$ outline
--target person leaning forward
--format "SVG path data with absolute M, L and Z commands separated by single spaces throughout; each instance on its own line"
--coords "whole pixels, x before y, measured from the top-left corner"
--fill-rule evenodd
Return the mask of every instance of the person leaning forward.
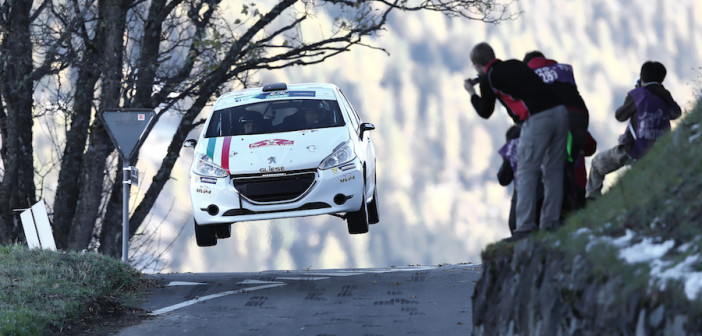
M 487 119 L 491 116 L 497 99 L 503 104 L 514 121 L 521 124 L 521 134 L 517 152 L 519 160 L 517 188 L 516 229 L 512 239 L 521 239 L 537 229 L 536 216 L 536 195 L 538 180 L 542 175 L 544 190 L 544 202 L 541 210 L 540 227 L 544 229 L 554 229 L 558 227 L 563 195 L 563 176 L 568 129 L 568 118 L 567 111 L 558 98 L 532 69 L 522 62 L 514 59 L 505 61 L 497 59 L 491 46 L 485 42 L 475 45 L 470 54 L 472 63 L 479 75 L 481 97 L 467 79 L 463 86 L 471 96 L 471 102 L 479 116 Z

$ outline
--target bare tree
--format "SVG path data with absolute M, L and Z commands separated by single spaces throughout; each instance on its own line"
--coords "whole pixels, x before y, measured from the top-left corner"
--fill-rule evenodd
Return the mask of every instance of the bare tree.
M 36 82 L 43 77 L 58 72 L 66 66 L 66 60 L 70 55 L 65 44 L 72 28 L 71 22 L 64 25 L 49 18 L 47 8 L 51 7 L 51 2 L 47 0 L 42 1 L 35 6 L 33 0 L 4 1 L 0 6 L 0 95 L 2 102 L 0 110 L 0 132 L 2 136 L 2 148 L 0 152 L 3 164 L 2 179 L 0 186 L 0 243 L 7 243 L 18 239 L 21 235 L 15 210 L 30 207 L 36 200 L 36 190 L 34 182 L 33 147 L 33 93 Z M 36 37 L 31 34 L 32 29 L 40 33 L 40 37 Z M 34 56 L 38 56 L 39 62 L 35 63 Z
M 497 22 L 515 17 L 509 6 L 494 0 L 467 0 L 399 1 L 291 0 L 271 1 L 271 7 L 264 10 L 262 5 L 244 4 L 237 15 L 221 12 L 220 0 L 119 0 L 113 1 L 69 0 L 60 9 L 50 11 L 56 20 L 71 28 L 70 49 L 74 54 L 71 65 L 75 80 L 70 117 L 54 206 L 54 224 L 61 247 L 75 249 L 85 249 L 97 225 L 100 239 L 99 250 L 116 258 L 121 253 L 122 183 L 113 183 L 110 176 L 119 176 L 120 165 L 105 164 L 114 150 L 95 112 L 106 108 L 131 107 L 154 108 L 157 122 L 165 112 L 179 111 L 181 119 L 159 168 L 130 219 L 130 236 L 136 232 L 151 210 L 169 178 L 187 134 L 203 120 L 198 118 L 202 110 L 224 89 L 248 87 L 257 71 L 321 63 L 356 46 L 369 47 L 384 51 L 383 47 L 365 44 L 364 40 L 385 28 L 390 14 L 405 11 L 438 11 L 450 16 L 488 22 Z M 308 29 L 322 29 L 316 23 L 318 15 L 333 15 L 333 24 L 314 38 L 303 33 Z M 0 239 L 8 241 L 16 236 L 4 220 Z M 3 159 L 11 141 L 3 130 Z M 8 191 L 4 183 L 9 176 L 6 169 L 1 194 Z M 13 218 L 3 207 L 2 218 Z M 3 94 L 4 104 L 9 106 L 8 95 Z

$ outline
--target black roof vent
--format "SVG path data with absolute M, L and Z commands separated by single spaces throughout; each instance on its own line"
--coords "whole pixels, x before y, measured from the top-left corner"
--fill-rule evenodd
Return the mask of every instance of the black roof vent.
M 272 83 L 274 84 L 269 84 L 264 86 L 262 90 L 264 92 L 276 91 L 287 90 L 287 86 L 286 83 Z

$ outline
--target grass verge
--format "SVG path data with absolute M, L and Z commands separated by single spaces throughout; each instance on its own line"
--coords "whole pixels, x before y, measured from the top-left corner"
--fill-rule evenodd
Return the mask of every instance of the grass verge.
M 32 250 L 20 245 L 0 246 L 0 335 L 42 335 L 63 334 L 77 323 L 93 316 L 114 313 L 122 306 L 136 306 L 145 286 L 139 272 L 116 260 L 96 253 L 59 252 Z M 105 307 L 114 307 L 106 310 Z

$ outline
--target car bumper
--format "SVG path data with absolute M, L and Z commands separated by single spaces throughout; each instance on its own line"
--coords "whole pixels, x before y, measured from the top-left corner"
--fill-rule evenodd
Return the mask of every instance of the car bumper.
M 218 178 L 202 177 L 191 173 L 190 186 L 191 199 L 195 221 L 200 225 L 233 223 L 243 221 L 249 221 L 343 213 L 360 209 L 362 200 L 364 185 L 363 167 L 359 159 L 355 159 L 351 162 L 340 166 L 336 168 L 314 171 L 314 180 L 309 188 L 299 196 L 290 200 L 268 201 L 257 201 L 245 196 L 237 190 L 233 182 L 237 177 Z

